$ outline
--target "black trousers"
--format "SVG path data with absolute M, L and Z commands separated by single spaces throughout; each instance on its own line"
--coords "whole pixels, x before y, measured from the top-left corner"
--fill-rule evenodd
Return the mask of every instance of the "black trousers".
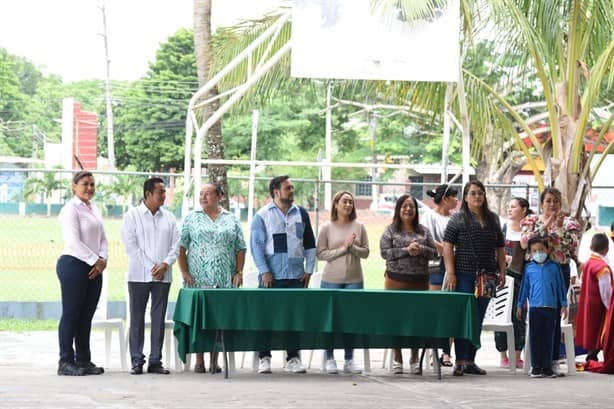
M 59 325 L 60 362 L 82 362 L 86 363 L 91 361 L 90 342 L 91 323 L 100 297 L 102 286 L 102 274 L 91 280 L 87 277 L 92 266 L 72 256 L 63 255 L 57 260 L 56 272 L 60 282 L 62 303 L 62 313 Z
M 532 366 L 535 368 L 548 369 L 552 369 L 552 351 L 556 341 L 556 345 L 558 348 L 558 341 L 554 337 L 555 329 L 558 315 L 560 323 L 560 315 L 558 309 L 554 308 L 547 308 L 535 307 L 530 309 L 529 317 L 531 356 Z

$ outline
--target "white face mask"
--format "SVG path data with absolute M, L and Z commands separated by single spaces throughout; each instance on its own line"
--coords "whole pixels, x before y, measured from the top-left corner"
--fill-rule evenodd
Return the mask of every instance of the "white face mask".
M 544 263 L 546 260 L 548 256 L 549 255 L 545 252 L 538 251 L 534 253 L 532 257 L 534 261 L 540 264 Z

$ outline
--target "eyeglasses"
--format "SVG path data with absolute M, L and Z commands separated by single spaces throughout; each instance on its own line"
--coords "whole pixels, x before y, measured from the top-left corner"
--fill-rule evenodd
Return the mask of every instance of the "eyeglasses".
M 480 197 L 485 195 L 485 192 L 480 190 L 481 191 L 469 191 L 467 194 L 471 196 L 476 196 Z

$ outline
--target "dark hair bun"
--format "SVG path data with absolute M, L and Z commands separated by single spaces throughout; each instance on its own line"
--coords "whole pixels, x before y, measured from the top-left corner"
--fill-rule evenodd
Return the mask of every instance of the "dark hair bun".
M 431 189 L 426 192 L 428 196 L 435 198 L 437 194 L 437 193 L 436 189 Z

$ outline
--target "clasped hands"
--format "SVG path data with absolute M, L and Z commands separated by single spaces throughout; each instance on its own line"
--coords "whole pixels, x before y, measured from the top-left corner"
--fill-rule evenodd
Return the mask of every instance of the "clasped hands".
M 414 240 L 408 245 L 407 249 L 410 256 L 417 256 L 421 254 L 422 252 L 422 247 L 423 246 L 418 243 L 419 242 Z

